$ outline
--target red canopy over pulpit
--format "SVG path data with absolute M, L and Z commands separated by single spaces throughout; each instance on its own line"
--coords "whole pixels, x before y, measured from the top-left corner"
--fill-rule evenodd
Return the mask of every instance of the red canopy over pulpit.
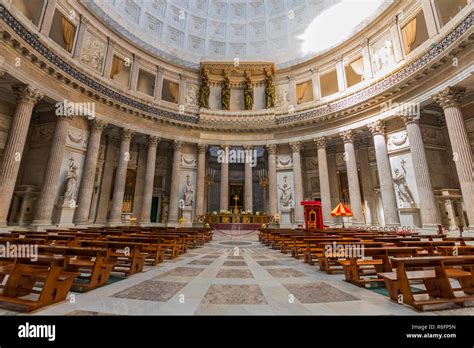
M 303 201 L 300 203 L 304 208 L 305 227 L 309 229 L 323 229 L 324 225 L 322 213 L 322 207 L 320 201 Z

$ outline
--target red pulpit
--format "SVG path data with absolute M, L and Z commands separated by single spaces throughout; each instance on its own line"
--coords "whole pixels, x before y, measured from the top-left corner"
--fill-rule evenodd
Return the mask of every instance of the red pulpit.
M 305 225 L 307 229 L 323 229 L 324 227 L 321 202 L 319 201 L 302 201 L 300 204 L 304 207 L 304 211 Z

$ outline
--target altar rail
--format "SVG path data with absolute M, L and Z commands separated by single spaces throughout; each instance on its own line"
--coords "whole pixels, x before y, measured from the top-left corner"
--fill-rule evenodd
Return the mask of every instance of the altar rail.
M 250 223 L 257 224 L 267 224 L 270 218 L 268 215 L 262 214 L 258 215 L 254 214 L 206 214 L 206 222 L 211 224 L 222 223 L 239 223 L 252 224 Z

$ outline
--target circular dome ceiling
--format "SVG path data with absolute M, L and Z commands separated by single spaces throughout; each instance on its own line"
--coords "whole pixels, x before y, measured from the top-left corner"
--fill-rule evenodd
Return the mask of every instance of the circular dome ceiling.
M 244 61 L 272 61 L 280 68 L 304 61 L 327 49 L 336 45 L 352 35 L 391 4 L 394 0 L 83 0 L 84 4 L 102 21 L 121 35 L 139 45 L 148 51 L 174 63 L 192 68 L 198 68 L 200 61 L 213 60 L 232 61 L 236 59 Z

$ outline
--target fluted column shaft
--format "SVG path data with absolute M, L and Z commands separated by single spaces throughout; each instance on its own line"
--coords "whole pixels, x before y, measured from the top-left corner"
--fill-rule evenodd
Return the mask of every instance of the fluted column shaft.
M 327 158 L 326 147 L 326 137 L 321 137 L 314 140 L 317 147 L 318 165 L 320 186 L 320 190 L 322 209 L 323 218 L 326 224 L 329 224 L 333 220 L 331 214 L 330 216 L 332 203 L 331 202 L 331 197 L 329 177 Z
M 276 151 L 277 147 L 275 143 L 267 145 L 268 157 L 268 176 L 269 198 L 269 212 L 271 216 L 276 215 L 278 211 L 277 206 L 277 183 L 276 160 Z
M 455 163 L 464 202 L 469 222 L 469 228 L 474 229 L 474 160 L 468 135 L 460 107 L 461 99 L 465 93 L 466 89 L 462 87 L 449 87 L 432 98 L 441 105 L 444 110 L 448 132 L 453 152 L 453 159 Z
M 204 215 L 205 213 L 204 196 L 205 198 L 205 185 L 206 187 L 205 178 L 206 160 L 207 144 L 198 144 L 198 161 L 197 176 L 196 199 L 196 215 Z
M 3 159 L 0 164 L 0 226 L 6 226 L 7 222 L 7 217 L 23 153 L 33 109 L 35 105 L 42 97 L 40 93 L 29 85 L 19 84 L 12 87 L 14 93 L 17 101 L 17 105 L 11 123 L 3 154 Z
M 304 223 L 304 210 L 301 204 L 303 197 L 302 170 L 301 172 L 301 156 L 300 151 L 302 146 L 300 142 L 293 142 L 289 144 L 292 150 L 293 171 L 295 188 L 294 207 L 294 215 L 295 223 L 300 224 Z
M 441 225 L 442 221 L 438 203 L 435 197 L 430 176 L 429 167 L 424 146 L 421 130 L 419 124 L 419 118 L 415 116 L 402 116 L 402 120 L 405 122 L 408 136 L 416 183 L 418 192 L 421 218 L 423 228 L 427 228 L 436 229 L 437 225 Z
M 244 192 L 245 198 L 244 196 L 245 210 L 253 212 L 253 189 L 252 164 L 252 147 L 246 145 L 245 149 L 245 153 L 244 176 Z
M 182 150 L 184 146 L 184 143 L 180 141 L 175 141 L 174 145 L 174 149 L 173 162 L 171 183 L 170 194 L 169 212 L 168 219 L 168 223 L 175 224 L 178 222 L 179 208 L 179 199 L 180 201 L 179 192 L 180 163 L 181 162 Z
M 140 223 L 150 223 L 151 211 L 152 200 L 153 194 L 154 180 L 156 161 L 156 157 L 157 147 L 160 140 L 157 136 L 148 135 L 148 144 L 145 174 L 144 183 L 144 190 L 142 198 L 142 204 L 139 219 Z
M 95 176 L 100 147 L 101 137 L 103 130 L 106 126 L 105 122 L 95 119 L 90 122 L 90 134 L 88 142 L 88 147 L 79 189 L 78 198 L 78 203 L 75 212 L 75 217 L 74 222 L 77 224 L 87 224 L 89 221 L 89 217 L 92 195 L 93 193 Z
M 356 156 L 353 141 L 352 130 L 340 132 L 341 137 L 343 138 L 344 144 L 345 155 L 349 190 L 350 202 L 351 210 L 353 214 L 352 219 L 353 224 L 364 224 L 364 218 L 361 205 L 361 195 L 360 190 L 358 173 Z
M 370 166 L 368 149 L 367 147 L 363 147 L 358 150 L 358 156 L 360 168 L 362 188 L 363 192 L 363 196 L 365 201 L 365 213 L 366 223 L 369 225 L 374 225 L 378 224 L 377 209 L 375 194 L 372 178 Z
M 117 145 L 116 140 L 109 136 L 107 136 L 107 142 L 105 158 L 105 162 L 103 167 L 102 178 L 100 182 L 100 188 L 98 204 L 97 209 L 96 219 L 95 223 L 105 224 L 107 221 L 107 217 L 109 205 L 110 197 L 110 192 L 112 188 L 112 182 L 114 167 L 118 149 Z
M 121 223 L 121 218 L 123 207 L 123 201 L 125 190 L 126 179 L 128 164 L 130 157 L 130 145 L 131 139 L 134 133 L 130 130 L 126 129 L 122 129 L 120 149 L 118 159 L 118 165 L 116 170 L 115 181 L 113 191 L 112 206 L 109 217 L 109 222 L 114 224 Z
M 373 136 L 376 158 L 378 174 L 379 174 L 380 188 L 383 206 L 385 225 L 400 225 L 400 219 L 398 213 L 396 197 L 392 177 L 392 173 L 388 155 L 386 142 L 384 132 L 385 132 L 383 123 L 380 120 L 367 125 Z
M 51 147 L 39 196 L 35 204 L 35 214 L 32 223 L 34 225 L 51 225 L 54 206 L 58 192 L 60 183 L 59 180 L 64 153 L 65 146 L 71 117 L 59 116 L 56 122 L 54 134 L 51 143 Z
M 224 155 L 224 159 L 221 164 L 221 170 L 220 193 L 220 210 L 224 210 L 226 211 L 228 210 L 229 200 L 229 166 L 227 158 L 228 147 L 223 145 L 222 150 L 225 151 L 226 155 Z

